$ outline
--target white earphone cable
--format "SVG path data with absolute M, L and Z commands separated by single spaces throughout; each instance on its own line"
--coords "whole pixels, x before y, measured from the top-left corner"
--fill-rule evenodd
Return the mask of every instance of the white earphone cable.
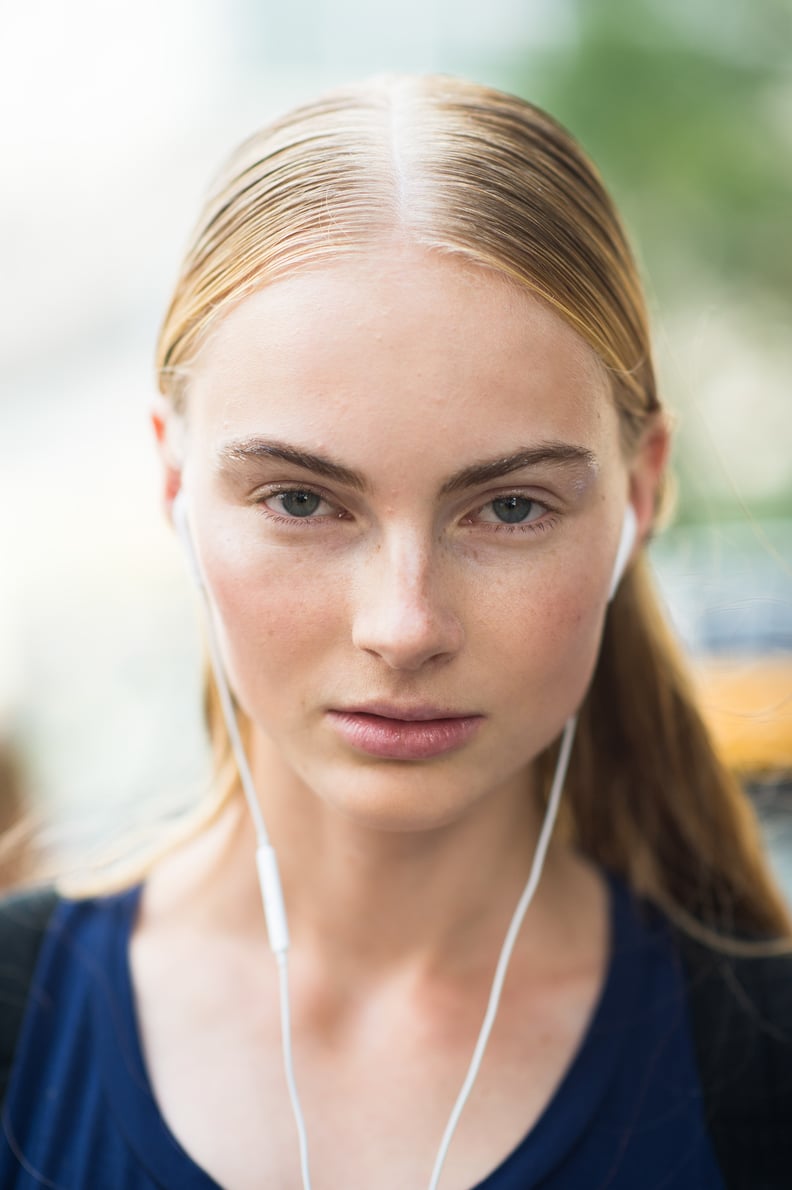
M 289 942 L 285 909 L 275 853 L 269 840 L 239 731 L 212 620 L 212 610 L 206 595 L 207 632 L 212 663 L 220 695 L 223 712 L 246 797 L 254 818 L 257 841 L 256 859 L 270 945 L 276 959 L 278 974 L 282 1048 L 284 1071 L 298 1139 L 302 1183 L 304 1190 L 311 1190 L 307 1132 L 294 1074 L 288 971 L 288 954 Z
M 270 943 L 278 965 L 283 1064 L 298 1140 L 303 1190 L 311 1190 L 307 1133 L 294 1074 L 288 976 L 288 932 L 275 854 L 268 837 L 239 730 L 214 627 L 212 608 L 202 585 L 206 614 L 208 643 L 222 708 L 244 792 L 253 817 L 258 841 L 257 859 Z M 437 1189 L 453 1136 L 478 1074 L 497 1013 L 508 967 L 521 924 L 538 886 L 556 818 L 577 720 L 573 715 L 566 723 L 547 807 L 528 879 L 510 923 L 499 957 L 484 1018 L 467 1074 L 446 1126 L 435 1161 L 428 1190 Z
M 559 754 L 546 810 L 528 879 L 513 915 L 502 946 L 491 988 L 486 1012 L 466 1076 L 446 1126 L 436 1158 L 428 1190 L 437 1190 L 441 1174 L 457 1125 L 477 1077 L 498 1009 L 501 995 L 512 953 L 522 922 L 538 886 L 556 819 L 576 726 L 577 718 L 573 714 L 566 723 L 562 737 Z
M 281 952 L 275 955 L 279 974 L 280 1007 L 282 1046 L 284 1068 L 293 1115 L 297 1129 L 302 1183 L 304 1190 L 311 1190 L 307 1133 L 294 1075 L 291 1038 L 291 1021 L 288 976 L 288 965 L 286 953 Z
M 303 1190 L 311 1190 L 307 1135 L 293 1068 L 288 971 L 288 929 L 276 856 L 267 832 L 241 736 L 214 625 L 214 613 L 199 565 L 182 500 L 178 498 L 174 508 L 174 520 L 187 549 L 204 604 L 210 658 L 218 689 L 222 710 L 246 799 L 253 819 L 257 840 L 256 858 L 269 939 L 278 966 L 281 1028 L 284 1070 L 298 1137 Z M 497 1013 L 508 967 L 522 922 L 539 884 L 558 810 L 578 718 L 572 715 L 565 724 L 549 798 L 527 882 L 515 909 L 499 955 L 484 1018 L 464 1082 L 452 1110 L 437 1153 L 428 1190 L 437 1189 L 453 1136 L 478 1074 Z
M 173 506 L 174 523 L 184 544 L 201 595 L 210 661 L 217 685 L 222 711 L 245 796 L 253 822 L 257 841 L 256 862 L 269 942 L 277 964 L 278 976 L 282 1050 L 284 1070 L 292 1110 L 297 1132 L 303 1190 L 311 1190 L 307 1132 L 294 1074 L 288 971 L 289 934 L 276 854 L 269 838 L 242 740 L 219 646 L 212 604 L 205 584 L 190 530 L 183 496 L 180 492 Z
M 213 619 L 213 613 L 203 582 L 201 588 L 206 614 L 205 618 L 210 659 L 217 686 L 224 718 L 245 796 L 252 818 L 258 843 L 269 845 L 269 837 L 256 793 L 252 776 L 240 734 L 232 699 L 226 678 Z

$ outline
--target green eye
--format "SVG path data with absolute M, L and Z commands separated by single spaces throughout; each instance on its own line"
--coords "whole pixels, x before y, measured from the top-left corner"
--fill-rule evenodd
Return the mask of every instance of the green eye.
M 496 518 L 505 523 L 519 523 L 526 520 L 535 508 L 535 501 L 519 495 L 514 495 L 496 499 L 490 503 Z
M 280 493 L 277 497 L 284 511 L 290 516 L 304 518 L 310 516 L 317 511 L 322 501 L 320 496 L 310 491 L 296 490 Z

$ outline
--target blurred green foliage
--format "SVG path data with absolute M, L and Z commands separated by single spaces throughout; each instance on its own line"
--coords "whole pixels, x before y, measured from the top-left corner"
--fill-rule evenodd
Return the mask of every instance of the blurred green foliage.
M 787 0 L 743 0 L 742 4 L 641 0 L 576 0 L 574 44 L 536 57 L 529 71 L 518 71 L 517 88 L 549 109 L 569 127 L 596 160 L 638 240 L 654 286 L 664 295 L 678 293 L 680 284 L 748 286 L 788 304 L 792 294 L 792 4 Z
M 754 420 L 760 410 L 773 411 L 768 425 L 783 423 L 789 403 L 786 383 L 770 392 L 761 368 L 774 359 L 775 377 L 787 375 L 792 362 L 792 234 L 792 0 L 567 0 L 568 36 L 564 42 L 520 58 L 515 50 L 505 85 L 546 107 L 572 131 L 596 162 L 625 219 L 647 286 L 651 308 L 665 312 L 734 311 L 755 365 L 756 389 L 745 395 L 742 417 Z M 681 519 L 743 515 L 743 493 L 730 489 L 729 460 L 704 459 L 695 436 L 677 448 Z M 790 460 L 787 478 L 756 500 L 748 493 L 752 513 L 789 516 L 792 509 L 792 452 L 786 447 Z M 685 391 L 666 393 L 684 416 Z

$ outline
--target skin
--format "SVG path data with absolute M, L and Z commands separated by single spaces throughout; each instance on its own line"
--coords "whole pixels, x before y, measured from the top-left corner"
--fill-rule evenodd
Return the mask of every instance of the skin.
M 307 1120 L 315 1185 L 382 1188 L 423 1185 L 475 1043 L 501 941 L 530 866 L 540 821 L 533 797 L 531 765 L 580 704 L 595 666 L 625 503 L 634 505 L 641 538 L 648 530 L 668 445 L 664 427 L 653 423 L 629 460 L 623 457 L 607 376 L 587 344 L 548 307 L 493 272 L 399 244 L 285 278 L 250 296 L 212 328 L 193 367 L 183 456 L 175 461 L 167 447 L 174 430 L 165 411 L 156 413 L 168 503 L 183 483 L 197 552 L 214 604 L 231 685 L 251 724 L 250 761 L 270 834 L 278 851 L 292 935 L 290 967 L 297 1076 Z M 282 1082 L 275 968 L 266 950 L 247 813 L 236 801 L 212 829 L 159 865 L 147 884 L 131 953 L 139 1016 L 153 1084 L 165 1117 L 184 1147 L 224 1186 L 299 1186 L 295 1139 Z M 470 1187 L 501 1161 L 541 1113 L 578 1046 L 600 989 L 607 958 L 607 899 L 599 873 L 558 841 L 520 934 L 487 1057 L 448 1158 L 442 1187 Z M 335 729 L 332 711 L 373 702 L 434 706 L 479 717 L 478 729 L 465 745 L 427 760 L 386 760 L 356 751 Z M 248 456 L 253 441 L 286 444 L 356 472 L 366 490 L 282 460 Z M 463 487 L 464 469 L 551 444 L 581 457 L 541 461 Z M 522 523 L 503 524 L 508 509 L 518 509 Z

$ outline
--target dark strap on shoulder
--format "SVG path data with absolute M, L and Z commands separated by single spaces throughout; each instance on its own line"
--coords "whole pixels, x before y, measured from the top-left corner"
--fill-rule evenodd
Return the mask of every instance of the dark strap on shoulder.
M 728 1190 L 788 1190 L 792 1185 L 792 956 L 766 957 L 736 957 L 717 952 L 679 933 L 677 940 L 686 976 L 694 1040 L 711 1138 Z
M 43 889 L 13 895 L 0 902 L 0 1104 L 4 1099 L 18 1037 L 21 1028 L 30 987 L 41 943 L 58 899 L 53 889 Z

